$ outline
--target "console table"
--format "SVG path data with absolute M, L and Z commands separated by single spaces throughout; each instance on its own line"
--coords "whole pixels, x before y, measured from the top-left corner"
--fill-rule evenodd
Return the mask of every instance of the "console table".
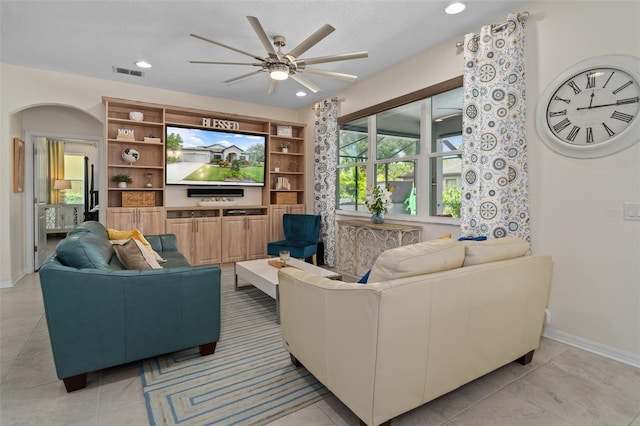
M 45 226 L 47 234 L 56 233 L 65 233 L 79 223 L 82 222 L 83 206 L 82 204 L 47 204 L 45 207 Z
M 385 250 L 420 242 L 421 234 L 421 227 L 409 225 L 389 224 L 375 224 L 370 221 L 358 220 L 338 220 L 338 238 L 337 267 L 339 272 L 358 277 L 370 269 L 379 255 Z

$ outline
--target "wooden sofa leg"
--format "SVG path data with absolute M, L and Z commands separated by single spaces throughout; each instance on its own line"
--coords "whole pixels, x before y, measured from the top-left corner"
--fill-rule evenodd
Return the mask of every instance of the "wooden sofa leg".
M 390 426 L 391 424 L 391 420 L 389 420 L 385 422 L 380 424 L 379 426 Z M 360 419 L 359 418 L 360 424 L 360 426 L 368 426 L 365 422 Z
M 86 387 L 88 373 L 83 373 L 81 374 L 65 378 L 63 380 L 65 387 L 68 393 L 81 389 Z
M 318 255 L 314 254 L 312 256 L 312 264 L 316 266 L 317 266 L 317 256 Z
M 526 365 L 530 363 L 532 361 L 534 353 L 534 350 L 531 350 L 531 351 L 524 355 L 518 359 L 516 361 L 522 365 Z
M 291 354 L 290 355 L 291 363 L 297 368 L 301 367 L 302 365 L 297 359 L 296 357 Z
M 212 355 L 215 351 L 216 346 L 217 342 L 212 342 L 205 344 L 199 345 L 199 351 L 201 356 Z

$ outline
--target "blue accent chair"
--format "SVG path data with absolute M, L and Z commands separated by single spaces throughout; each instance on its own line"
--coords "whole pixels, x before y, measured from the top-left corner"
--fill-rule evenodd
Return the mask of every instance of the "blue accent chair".
M 279 256 L 280 250 L 289 250 L 291 257 L 302 259 L 312 257 L 313 264 L 317 266 L 317 260 L 316 256 L 319 237 L 321 216 L 320 215 L 300 214 L 283 214 L 283 227 L 285 239 L 268 243 L 267 254 L 273 256 Z

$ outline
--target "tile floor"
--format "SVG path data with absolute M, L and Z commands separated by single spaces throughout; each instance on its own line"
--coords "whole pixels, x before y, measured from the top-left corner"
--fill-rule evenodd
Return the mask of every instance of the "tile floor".
M 640 426 L 640 370 L 548 339 L 543 339 L 532 363 L 526 366 L 513 363 L 506 366 L 393 420 L 393 425 L 425 425 L 462 426 L 472 425 L 503 426 L 606 425 Z M 57 379 L 51 353 L 37 274 L 29 274 L 10 289 L 0 289 L 0 425 L 115 425 L 147 425 L 148 421 L 137 362 L 89 374 L 88 388 L 68 395 L 61 381 Z M 333 396 L 292 414 L 272 422 L 270 426 L 358 425 L 358 419 Z

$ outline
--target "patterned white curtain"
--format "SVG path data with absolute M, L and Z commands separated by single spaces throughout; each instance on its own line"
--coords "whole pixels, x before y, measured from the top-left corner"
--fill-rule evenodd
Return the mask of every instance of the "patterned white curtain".
M 464 96 L 461 235 L 469 237 L 485 236 L 491 239 L 514 235 L 530 242 L 526 138 L 525 75 L 524 52 L 524 22 L 520 22 L 516 14 L 510 14 L 504 27 L 498 31 L 490 26 L 483 27 L 480 34 L 467 34 L 464 43 Z
M 314 106 L 315 116 L 314 169 L 314 212 L 322 216 L 320 238 L 324 243 L 325 264 L 329 266 L 335 266 L 336 257 L 335 230 L 335 203 L 338 136 L 338 109 L 339 104 L 336 98 L 322 100 Z

